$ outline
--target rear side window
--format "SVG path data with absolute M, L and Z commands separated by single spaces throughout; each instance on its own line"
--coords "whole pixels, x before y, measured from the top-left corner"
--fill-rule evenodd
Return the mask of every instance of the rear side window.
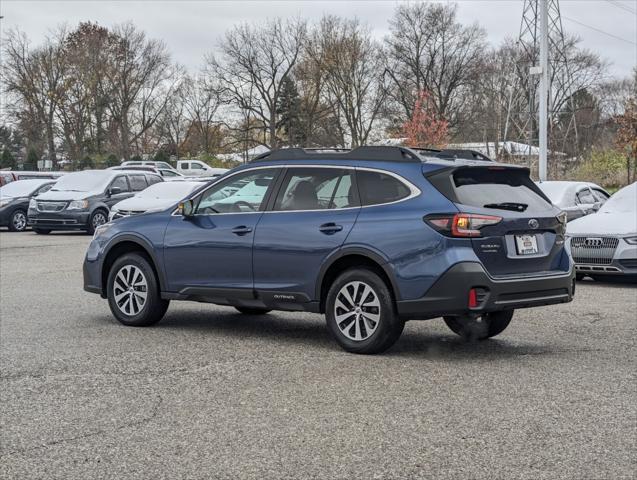
M 346 208 L 358 205 L 354 184 L 352 179 L 353 171 L 336 168 L 290 168 L 287 173 L 275 201 L 274 210 L 281 211 L 316 210 Z
M 131 186 L 132 191 L 141 191 L 147 188 L 148 184 L 144 175 L 131 175 L 129 178 Z
M 357 179 L 362 205 L 367 206 L 394 202 L 405 198 L 409 196 L 411 192 L 407 186 L 393 176 L 378 172 L 359 170 L 357 173 Z
M 542 211 L 551 207 L 551 203 L 545 199 L 538 187 L 533 183 L 526 170 L 506 169 L 498 170 L 486 168 L 465 168 L 454 171 L 452 176 L 453 190 L 456 197 L 455 202 L 465 205 L 478 207 L 497 208 L 496 206 L 506 204 L 523 205 L 523 211 Z
M 156 175 L 147 175 L 147 177 L 148 185 L 152 185 L 158 183 L 162 181 L 162 179 L 160 176 Z
M 586 188 L 584 189 L 579 191 L 576 195 L 577 199 L 580 204 L 592 204 L 596 202 L 596 200 L 593 194 L 590 189 Z

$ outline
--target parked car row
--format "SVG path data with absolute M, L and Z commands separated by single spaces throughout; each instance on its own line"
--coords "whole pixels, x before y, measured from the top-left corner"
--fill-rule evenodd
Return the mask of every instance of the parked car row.
M 159 170 L 163 176 L 171 176 L 171 173 L 187 177 L 210 177 L 214 178 L 223 175 L 229 170 L 225 168 L 218 168 L 212 167 L 200 160 L 178 160 L 176 169 L 167 163 L 162 161 L 143 160 L 141 161 L 128 161 L 122 162 L 121 167 L 153 167 Z M 111 167 L 115 169 L 120 167 Z
M 33 179 L 56 179 L 60 177 L 66 173 L 64 172 L 57 172 L 35 171 L 20 171 L 4 170 L 0 170 L 0 187 L 12 182 L 20 180 Z
M 82 230 L 93 232 L 99 225 L 124 217 L 168 209 L 210 180 L 212 177 L 186 177 L 174 170 L 166 169 L 154 161 L 154 165 L 126 165 L 100 171 L 88 171 L 72 173 L 62 177 L 46 172 L 11 172 L 39 178 L 13 181 L 0 188 L 0 225 L 12 231 L 22 231 L 30 224 L 36 233 L 45 234 L 53 230 Z M 536 183 L 544 195 L 565 214 L 569 221 L 567 225 L 567 243 L 574 259 L 578 279 L 587 276 L 598 278 L 609 275 L 637 275 L 637 204 L 635 185 L 629 186 L 612 196 L 598 185 L 586 182 L 549 181 Z M 217 193 L 214 202 L 215 213 L 249 212 L 269 188 L 269 182 L 261 178 L 231 183 Z M 328 193 L 336 179 L 317 187 L 316 193 L 319 204 L 326 206 L 331 202 L 345 201 L 337 197 L 330 199 Z M 296 190 L 308 187 L 298 179 L 294 179 L 279 207 L 284 210 L 294 197 Z

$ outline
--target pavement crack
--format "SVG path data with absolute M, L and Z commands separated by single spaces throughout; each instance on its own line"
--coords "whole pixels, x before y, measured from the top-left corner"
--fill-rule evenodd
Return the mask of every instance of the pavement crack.
M 144 416 L 140 419 L 126 422 L 113 428 L 105 428 L 94 431 L 81 434 L 70 437 L 63 438 L 44 443 L 40 445 L 18 449 L 0 454 L 0 458 L 8 456 L 27 452 L 62 444 L 115 432 L 131 427 L 137 427 L 145 425 L 151 422 L 158 416 L 160 408 L 163 402 L 161 395 L 157 395 L 157 400 L 152 407 L 149 415 Z

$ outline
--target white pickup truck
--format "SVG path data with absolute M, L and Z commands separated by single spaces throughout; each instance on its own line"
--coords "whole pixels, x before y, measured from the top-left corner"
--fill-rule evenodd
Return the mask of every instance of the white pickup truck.
M 214 168 L 199 160 L 179 160 L 177 163 L 177 171 L 186 176 L 203 176 L 216 177 L 222 175 L 228 171 L 228 169 L 222 168 Z

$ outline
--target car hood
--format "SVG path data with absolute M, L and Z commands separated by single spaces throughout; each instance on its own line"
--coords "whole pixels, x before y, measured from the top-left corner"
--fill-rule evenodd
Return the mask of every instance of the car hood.
M 634 212 L 628 212 L 610 213 L 598 212 L 572 221 L 567 224 L 567 234 L 572 236 L 583 234 L 606 235 L 628 235 L 637 233 L 637 217 Z
M 54 191 L 50 190 L 42 194 L 34 198 L 38 200 L 49 201 L 60 201 L 81 200 L 95 195 L 100 192 L 88 192 L 66 191 Z
M 178 200 L 172 199 L 150 198 L 140 198 L 132 197 L 116 204 L 112 209 L 132 211 L 146 211 L 151 209 L 155 210 L 167 208 L 178 202 Z

